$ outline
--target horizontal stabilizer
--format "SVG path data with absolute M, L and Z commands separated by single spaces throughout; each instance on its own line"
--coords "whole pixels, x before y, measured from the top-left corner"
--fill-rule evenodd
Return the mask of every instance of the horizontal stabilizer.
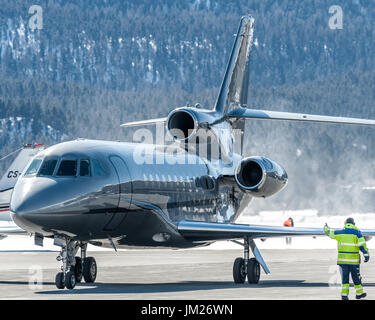
M 227 117 L 232 118 L 247 118 L 258 119 L 279 120 L 298 121 L 328 123 L 356 124 L 359 125 L 375 125 L 375 120 L 362 119 L 356 118 L 341 117 L 327 116 L 306 114 L 296 113 L 282 112 L 262 110 L 247 109 L 247 108 L 240 107 L 234 109 L 227 114 Z
M 144 120 L 132 122 L 121 124 L 121 127 L 133 127 L 137 126 L 152 125 L 154 124 L 166 122 L 167 118 L 158 118 L 156 119 Z

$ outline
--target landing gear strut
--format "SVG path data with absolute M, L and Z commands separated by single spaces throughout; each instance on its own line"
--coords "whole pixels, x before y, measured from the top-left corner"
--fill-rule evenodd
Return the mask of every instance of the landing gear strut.
M 75 241 L 61 237 L 55 237 L 55 245 L 61 246 L 61 250 L 57 260 L 62 262 L 61 272 L 56 275 L 55 282 L 57 289 L 73 289 L 77 283 L 80 283 L 84 277 L 85 283 L 91 283 L 95 282 L 97 271 L 97 265 L 95 259 L 92 257 L 86 257 L 87 243 Z M 76 255 L 80 247 L 81 251 L 81 257 L 76 256 Z
M 260 265 L 258 261 L 254 258 L 249 259 L 249 238 L 245 235 L 243 244 L 244 250 L 244 258 L 239 257 L 235 259 L 233 267 L 233 277 L 235 283 L 244 283 L 247 276 L 248 283 L 253 284 L 258 284 L 260 277 Z

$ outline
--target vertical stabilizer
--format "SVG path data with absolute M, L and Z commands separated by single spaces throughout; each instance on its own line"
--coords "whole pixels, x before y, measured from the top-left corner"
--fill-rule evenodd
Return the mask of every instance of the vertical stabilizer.
M 45 145 L 33 144 L 35 145 L 30 144 L 24 146 L 10 166 L 5 172 L 0 180 L 0 221 L 12 221 L 9 210 L 9 205 L 13 188 L 17 181 L 20 175 L 31 159 L 40 151 L 44 149 Z M 0 234 L 0 240 L 3 238 Z
M 2 192 L 13 188 L 18 179 L 22 172 L 29 162 L 37 153 L 45 148 L 45 146 L 37 144 L 33 145 L 31 144 L 29 145 L 25 145 L 10 166 L 8 170 L 4 174 L 0 180 L 0 192 Z
M 215 110 L 223 115 L 225 115 L 232 109 L 239 106 L 245 106 L 247 102 L 249 80 L 250 66 L 250 54 L 253 37 L 253 31 L 254 19 L 250 16 L 246 16 L 241 18 L 240 24 L 237 33 L 232 50 L 225 74 L 215 106 Z

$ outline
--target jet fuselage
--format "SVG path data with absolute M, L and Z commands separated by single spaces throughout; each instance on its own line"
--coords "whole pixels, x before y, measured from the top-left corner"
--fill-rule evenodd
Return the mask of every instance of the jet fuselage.
M 33 161 L 50 160 L 51 167 L 28 174 L 27 169 L 14 187 L 11 203 L 11 210 L 14 221 L 22 228 L 32 233 L 52 237 L 57 234 L 64 235 L 76 240 L 89 241 L 97 245 L 110 246 L 111 238 L 117 247 L 189 247 L 204 244 L 190 242 L 184 239 L 177 230 L 176 225 L 180 220 L 187 220 L 207 222 L 234 222 L 251 197 L 222 181 L 221 172 L 208 161 L 195 155 L 184 153 L 178 154 L 168 151 L 166 146 L 151 145 L 140 148 L 140 144 L 90 140 L 77 140 L 56 145 L 41 152 Z M 71 172 L 60 172 L 60 165 L 64 161 L 70 165 L 76 163 L 76 169 Z

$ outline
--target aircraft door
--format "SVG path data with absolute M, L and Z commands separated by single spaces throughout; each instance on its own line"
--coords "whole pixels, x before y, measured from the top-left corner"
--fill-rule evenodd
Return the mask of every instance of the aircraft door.
M 119 183 L 119 201 L 117 211 L 113 212 L 108 222 L 104 227 L 104 231 L 112 231 L 116 229 L 125 219 L 127 214 L 127 210 L 129 209 L 131 204 L 132 188 L 130 173 L 126 164 L 119 156 L 110 156 L 110 161 L 112 164 L 118 177 Z

